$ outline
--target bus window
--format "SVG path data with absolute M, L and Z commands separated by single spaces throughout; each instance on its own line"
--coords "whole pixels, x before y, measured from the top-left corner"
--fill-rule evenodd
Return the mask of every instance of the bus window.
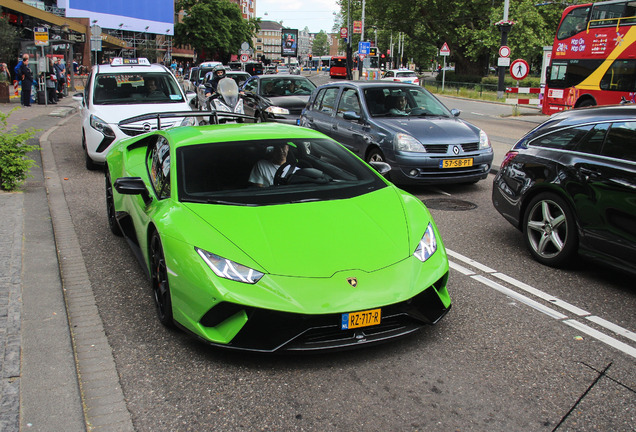
M 589 7 L 585 8 L 577 8 L 572 10 L 564 17 L 562 22 L 557 31 L 557 39 L 562 40 L 570 37 L 582 31 L 586 30 L 588 21 Z
M 610 26 L 617 25 L 618 19 L 622 17 L 626 4 L 622 1 L 621 3 L 597 4 L 593 6 L 591 17 L 590 27 Z
M 554 61 L 551 67 L 550 76 L 548 82 L 548 86 L 552 88 L 564 88 L 576 86 L 584 80 L 603 63 L 603 60 L 599 59 L 597 60 L 574 60 Z
M 628 92 L 636 91 L 636 60 L 615 60 L 612 64 L 604 76 L 600 83 L 600 88 L 603 90 L 610 90 Z

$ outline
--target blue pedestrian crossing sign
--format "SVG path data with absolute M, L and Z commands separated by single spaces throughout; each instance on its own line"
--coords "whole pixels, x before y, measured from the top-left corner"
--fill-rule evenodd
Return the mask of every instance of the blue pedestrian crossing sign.
M 361 42 L 363 41 L 359 42 L 358 54 L 362 54 L 367 55 L 370 53 L 370 42 Z

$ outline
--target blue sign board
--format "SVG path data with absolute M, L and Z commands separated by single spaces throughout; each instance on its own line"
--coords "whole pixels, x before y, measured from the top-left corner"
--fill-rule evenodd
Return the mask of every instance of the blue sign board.
M 370 42 L 364 42 L 360 41 L 359 44 L 358 53 L 361 54 L 368 55 L 370 52 Z

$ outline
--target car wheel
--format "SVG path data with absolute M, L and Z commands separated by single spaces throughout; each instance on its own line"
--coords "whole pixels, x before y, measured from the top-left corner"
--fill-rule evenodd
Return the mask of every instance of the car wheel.
M 161 241 L 158 232 L 155 231 L 151 237 L 150 248 L 151 280 L 155 303 L 159 320 L 163 325 L 170 328 L 174 328 L 170 290 L 169 286 L 167 268 Z
M 113 196 L 113 192 L 112 185 L 109 173 L 106 166 L 105 182 L 106 198 L 106 204 L 108 221 L 109 227 L 112 233 L 117 236 L 122 236 L 123 234 L 119 225 L 116 219 L 116 215 Z
M 523 232 L 526 245 L 533 256 L 538 261 L 549 266 L 558 267 L 567 264 L 573 257 L 576 251 L 578 240 L 575 221 L 572 212 L 566 202 L 559 196 L 549 193 L 542 193 L 533 198 L 527 207 L 524 217 Z
M 596 103 L 591 99 L 587 99 L 583 101 L 578 105 L 577 104 L 577 108 L 581 108 L 588 107 L 596 106 Z
M 262 123 L 263 121 L 263 119 L 260 113 L 257 112 L 254 117 L 254 123 Z
M 383 153 L 377 148 L 373 148 L 369 153 L 367 157 L 367 163 L 370 162 L 385 162 L 385 159 Z

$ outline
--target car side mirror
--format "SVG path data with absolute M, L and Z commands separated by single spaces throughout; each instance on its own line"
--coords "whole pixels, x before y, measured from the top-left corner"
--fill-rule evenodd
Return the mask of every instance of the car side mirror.
M 370 161 L 369 163 L 380 175 L 385 176 L 390 172 L 391 168 L 391 167 L 388 163 L 379 161 Z
M 457 109 L 456 110 L 455 108 L 450 110 L 451 114 L 455 117 L 459 117 L 461 113 L 461 110 Z
M 152 201 L 149 194 L 145 184 L 140 177 L 122 177 L 117 179 L 114 183 L 115 190 L 119 193 L 125 195 L 141 195 L 147 205 Z
M 75 93 L 74 95 L 73 93 L 72 99 L 79 102 L 83 102 L 84 101 L 84 97 L 83 93 Z
M 360 115 L 353 111 L 347 111 L 343 113 L 343 119 L 345 120 L 360 121 L 361 117 Z

